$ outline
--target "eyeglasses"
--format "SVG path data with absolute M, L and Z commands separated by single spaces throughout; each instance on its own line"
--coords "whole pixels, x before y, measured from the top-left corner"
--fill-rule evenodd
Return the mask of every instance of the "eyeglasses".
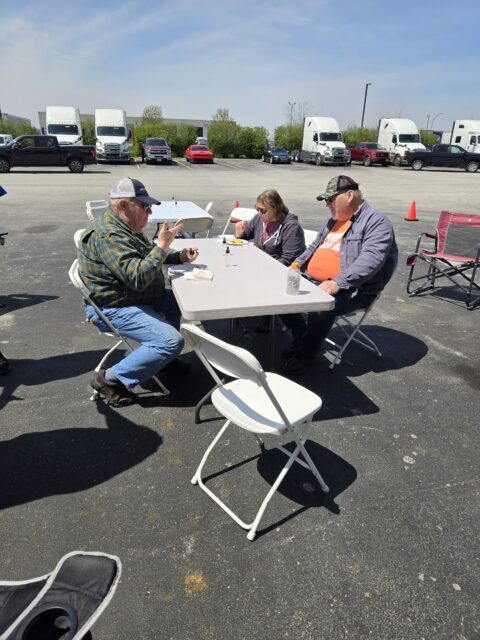
M 152 205 L 147 203 L 140 202 L 139 200 L 133 199 L 131 200 L 134 202 L 139 206 L 141 206 L 145 212 L 151 211 L 152 207 Z
M 337 194 L 333 196 L 325 199 L 326 204 L 332 204 L 335 200 L 340 194 Z

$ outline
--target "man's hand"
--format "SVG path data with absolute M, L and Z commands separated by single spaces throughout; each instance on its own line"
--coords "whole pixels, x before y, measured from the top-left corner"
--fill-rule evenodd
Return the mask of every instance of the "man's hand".
M 247 221 L 240 221 L 235 224 L 235 236 L 238 238 L 244 237 L 243 236 L 246 230 L 247 225 Z
M 333 296 L 337 295 L 340 291 L 340 287 L 339 286 L 335 280 L 324 280 L 319 286 L 320 289 Z
M 198 249 L 197 247 L 188 247 L 190 248 L 185 248 L 181 250 L 180 254 L 180 258 L 182 263 L 188 262 L 192 262 L 197 258 L 199 254 Z
M 170 230 L 167 222 L 164 222 L 157 237 L 157 246 L 162 249 L 166 250 L 168 249 L 178 233 L 185 226 L 181 223 L 175 226 Z

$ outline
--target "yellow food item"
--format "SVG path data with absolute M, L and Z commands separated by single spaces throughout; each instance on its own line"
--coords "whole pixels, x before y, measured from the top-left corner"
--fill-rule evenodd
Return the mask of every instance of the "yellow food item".
M 232 239 L 231 242 L 233 244 L 242 244 L 245 242 L 241 239 Z

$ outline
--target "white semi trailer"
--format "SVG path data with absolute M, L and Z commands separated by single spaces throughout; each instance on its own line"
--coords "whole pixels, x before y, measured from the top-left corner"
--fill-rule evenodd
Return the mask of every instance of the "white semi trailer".
M 120 109 L 95 109 L 95 123 L 96 149 L 97 161 L 107 161 L 130 162 L 127 121 L 126 112 Z
M 79 109 L 71 106 L 46 106 L 46 134 L 56 136 L 60 145 L 83 145 L 83 140 Z
M 456 144 L 471 152 L 478 153 L 480 152 L 480 120 L 455 120 L 453 123 L 451 132 L 445 132 L 442 136 L 442 143 L 451 144 Z
M 302 150 L 295 150 L 291 152 L 292 158 L 294 162 L 313 162 L 317 165 L 347 165 L 351 163 L 350 153 L 342 140 L 339 126 L 337 121 L 331 117 L 306 117 L 304 123 Z
M 408 151 L 421 150 L 426 150 L 425 146 L 420 142 L 420 136 L 419 131 L 415 123 L 411 119 L 388 118 L 384 118 L 379 121 L 377 142 L 390 152 L 390 161 L 397 166 L 407 164 L 406 155 Z

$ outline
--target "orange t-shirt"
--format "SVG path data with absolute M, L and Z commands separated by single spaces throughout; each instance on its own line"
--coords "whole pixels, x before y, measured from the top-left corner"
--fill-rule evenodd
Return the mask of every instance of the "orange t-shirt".
M 323 281 L 336 276 L 340 274 L 341 270 L 340 257 L 340 247 L 343 236 L 350 226 L 352 221 L 348 220 L 344 222 L 335 222 L 323 242 L 317 249 L 308 263 L 307 270 L 308 275 L 319 281 Z

